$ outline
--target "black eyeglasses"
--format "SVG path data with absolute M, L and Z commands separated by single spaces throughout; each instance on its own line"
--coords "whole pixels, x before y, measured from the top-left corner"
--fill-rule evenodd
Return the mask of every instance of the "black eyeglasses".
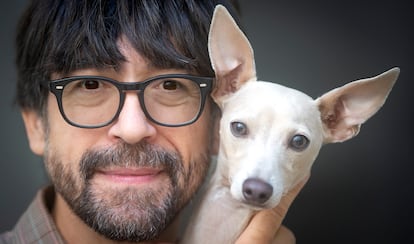
M 201 77 L 184 74 L 170 74 L 153 77 L 141 82 L 135 82 L 131 83 L 121 82 L 109 78 L 98 76 L 76 76 L 50 81 L 43 82 L 56 97 L 59 109 L 65 121 L 74 126 L 82 128 L 97 128 L 106 126 L 116 120 L 123 106 L 126 91 L 136 90 L 142 110 L 150 121 L 162 126 L 175 127 L 187 125 L 195 122 L 200 116 L 203 110 L 206 98 L 212 88 L 213 78 L 207 77 Z

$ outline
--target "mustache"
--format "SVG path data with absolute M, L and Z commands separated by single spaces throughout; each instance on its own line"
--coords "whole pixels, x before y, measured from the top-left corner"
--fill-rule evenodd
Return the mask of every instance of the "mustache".
M 124 167 L 146 167 L 163 169 L 168 174 L 174 178 L 175 172 L 182 172 L 183 168 L 183 164 L 181 156 L 176 152 L 167 150 L 158 146 L 150 144 L 146 142 L 141 142 L 133 145 L 124 143 L 120 143 L 108 148 L 92 149 L 87 150 L 82 156 L 80 163 L 80 172 L 82 177 L 86 180 L 91 179 L 96 169 L 101 169 L 113 166 Z

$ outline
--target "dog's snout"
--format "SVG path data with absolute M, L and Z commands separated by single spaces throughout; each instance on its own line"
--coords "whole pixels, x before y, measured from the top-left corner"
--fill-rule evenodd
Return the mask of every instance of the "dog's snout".
M 249 178 L 244 181 L 242 190 L 243 192 L 244 197 L 247 202 L 253 204 L 262 204 L 266 202 L 271 197 L 273 192 L 273 188 L 271 185 L 264 181 L 258 178 Z

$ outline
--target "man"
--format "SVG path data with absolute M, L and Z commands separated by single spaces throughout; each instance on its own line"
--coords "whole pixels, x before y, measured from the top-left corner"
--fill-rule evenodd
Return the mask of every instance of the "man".
M 208 95 L 214 87 L 207 49 L 208 28 L 214 8 L 218 1 L 125 1 L 73 0 L 69 1 L 47 0 L 32 0 L 19 23 L 17 39 L 17 68 L 18 72 L 17 101 L 20 106 L 31 150 L 42 157 L 53 186 L 41 191 L 11 232 L 5 233 L 0 239 L 8 243 L 113 243 L 117 241 L 140 242 L 175 242 L 179 240 L 180 213 L 200 186 L 208 170 L 211 155 L 217 142 L 214 137 L 215 123 L 219 118 L 217 109 Z M 239 239 L 238 243 L 267 243 L 273 240 L 293 242 L 293 235 L 280 225 L 288 207 L 300 189 L 299 185 L 276 209 L 262 212 L 256 215 Z M 222 3 L 230 9 L 229 3 Z

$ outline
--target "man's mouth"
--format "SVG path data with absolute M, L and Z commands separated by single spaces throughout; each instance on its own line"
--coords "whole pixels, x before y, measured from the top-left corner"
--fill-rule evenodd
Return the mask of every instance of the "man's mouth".
M 150 183 L 158 178 L 163 175 L 163 171 L 159 169 L 151 168 L 112 168 L 114 169 L 109 169 L 97 170 L 93 178 L 98 181 L 102 180 L 106 182 L 117 184 L 137 184 Z

